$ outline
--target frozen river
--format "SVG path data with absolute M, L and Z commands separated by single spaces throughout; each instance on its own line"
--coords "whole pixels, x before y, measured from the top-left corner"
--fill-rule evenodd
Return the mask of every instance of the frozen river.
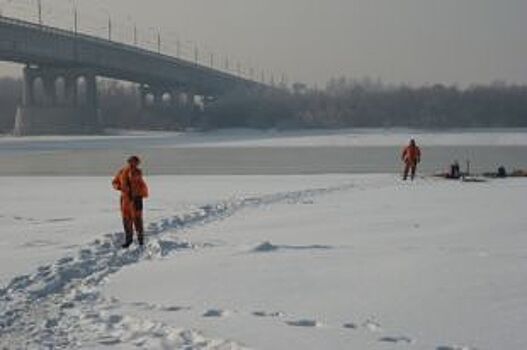
M 526 178 L 492 179 L 480 184 L 423 177 L 409 184 L 398 177 L 400 148 L 414 136 L 425 153 L 422 168 L 426 173 L 440 170 L 456 157 L 461 162 L 469 158 L 476 169 L 491 170 L 500 165 L 527 168 L 527 134 L 523 130 L 434 133 L 403 131 L 364 131 L 260 132 L 234 130 L 210 133 L 146 133 L 120 136 L 0 138 L 0 174 L 34 176 L 2 176 L 0 182 L 3 203 L 0 214 L 0 348 L 129 349 L 315 349 L 434 349 L 439 350 L 526 349 L 527 285 Z M 120 250 L 123 239 L 119 209 L 119 193 L 111 189 L 110 177 L 130 152 L 143 156 L 151 195 L 145 203 L 146 247 Z M 264 174 L 254 176 L 217 174 Z M 346 174 L 363 172 L 392 174 Z
M 391 131 L 375 130 L 359 131 L 260 132 L 241 130 L 235 130 L 207 133 L 142 133 L 117 136 L 67 137 L 0 138 L 0 175 L 75 175 L 94 176 L 111 174 L 124 158 L 133 153 L 142 156 L 147 173 L 153 175 L 205 175 L 298 174 L 353 173 L 395 173 L 401 168 L 399 157 L 401 149 L 410 137 L 415 137 L 423 150 L 422 172 L 429 173 L 445 170 L 453 160 L 458 160 L 463 166 L 469 159 L 474 172 L 495 171 L 500 164 L 509 169 L 527 168 L 527 131 L 523 129 L 505 130 L 435 133 L 416 131 Z
M 123 241 L 118 205 L 120 195 L 111 189 L 108 177 L 2 177 L 0 183 L 3 205 L 0 209 L 0 348 L 17 349 L 191 349 L 388 350 L 408 349 L 465 350 L 527 349 L 527 286 L 526 179 L 520 178 L 473 183 L 426 178 L 404 184 L 397 175 L 362 175 L 256 176 L 148 176 L 152 196 L 146 202 L 145 218 L 147 223 L 145 248 L 118 249 Z

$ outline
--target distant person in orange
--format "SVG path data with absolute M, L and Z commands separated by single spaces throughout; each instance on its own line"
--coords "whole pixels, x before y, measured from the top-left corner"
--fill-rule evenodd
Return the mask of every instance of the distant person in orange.
M 137 234 L 139 245 L 144 245 L 143 208 L 143 199 L 148 197 L 149 194 L 148 187 L 143 178 L 141 169 L 139 168 L 140 160 L 138 156 L 131 156 L 127 161 L 128 165 L 119 170 L 112 183 L 114 189 L 121 192 L 120 205 L 125 235 L 125 243 L 121 246 L 126 249 L 131 245 L 133 238 L 134 228 Z
M 411 179 L 413 180 L 415 176 L 417 165 L 421 160 L 421 150 L 416 144 L 415 140 L 411 138 L 409 145 L 403 150 L 401 158 L 405 165 L 403 177 L 403 180 L 407 180 L 408 174 L 410 171 Z

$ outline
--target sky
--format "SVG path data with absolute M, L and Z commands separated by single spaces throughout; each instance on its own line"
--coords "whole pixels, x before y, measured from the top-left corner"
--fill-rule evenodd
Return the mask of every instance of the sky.
M 502 81 L 514 83 L 527 83 L 527 1 L 522 0 L 219 0 L 77 0 L 80 30 L 103 36 L 107 34 L 107 18 L 112 17 L 113 39 L 132 42 L 134 24 L 138 27 L 139 42 L 154 49 L 158 29 L 164 50 L 175 54 L 178 40 L 181 53 L 193 60 L 196 45 L 201 62 L 209 64 L 212 56 L 213 65 L 225 67 L 225 57 L 229 56 L 229 66 L 232 70 L 239 62 L 243 70 L 248 71 L 251 66 L 260 77 L 263 70 L 267 80 L 272 74 L 277 80 L 284 72 L 289 82 L 300 81 L 312 85 L 323 85 L 332 77 L 345 76 L 358 79 L 368 77 L 396 84 L 403 83 L 415 85 L 439 83 L 464 85 Z M 72 27 L 73 0 L 42 0 L 44 23 Z M 0 0 L 0 7 L 5 15 L 25 16 L 35 19 L 35 0 Z M 0 74 L 18 72 L 19 68 L 0 62 Z

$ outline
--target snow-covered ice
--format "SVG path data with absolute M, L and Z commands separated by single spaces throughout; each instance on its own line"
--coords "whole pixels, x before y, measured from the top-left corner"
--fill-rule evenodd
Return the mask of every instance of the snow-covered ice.
M 204 132 L 167 132 L 111 130 L 108 135 L 86 136 L 30 136 L 24 137 L 0 136 L 0 144 L 6 150 L 37 149 L 102 149 L 119 146 L 124 148 L 151 147 L 155 148 L 180 147 L 184 148 L 243 147 L 344 147 L 367 146 L 400 146 L 406 144 L 410 138 L 416 138 L 422 146 L 527 146 L 527 128 L 513 128 L 455 129 L 438 131 L 421 129 L 395 128 L 382 129 L 376 128 L 331 129 L 281 130 L 227 129 Z
M 146 203 L 147 247 L 119 250 L 122 239 L 116 194 L 111 192 L 107 178 L 86 177 L 66 178 L 1 178 L 0 187 L 5 205 L 0 208 L 0 348 L 157 349 L 420 349 L 446 350 L 527 349 L 524 326 L 527 322 L 527 238 L 526 234 L 527 181 L 523 179 L 494 180 L 484 183 L 465 183 L 425 178 L 406 184 L 394 175 L 319 175 L 315 176 L 181 176 L 149 177 L 153 197 Z

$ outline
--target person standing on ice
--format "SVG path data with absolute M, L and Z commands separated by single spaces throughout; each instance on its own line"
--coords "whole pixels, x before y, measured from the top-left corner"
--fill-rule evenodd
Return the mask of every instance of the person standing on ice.
M 415 176 L 417 165 L 421 160 L 421 150 L 416 144 L 415 140 L 411 138 L 409 145 L 403 150 L 401 158 L 405 165 L 403 177 L 403 180 L 407 180 L 408 174 L 410 171 L 411 179 L 413 181 Z
M 134 227 L 137 234 L 139 245 L 144 245 L 143 210 L 143 199 L 148 197 L 149 193 L 148 187 L 143 178 L 141 169 L 139 168 L 140 160 L 138 156 L 131 156 L 127 161 L 128 165 L 119 170 L 112 183 L 114 189 L 121 192 L 120 205 L 125 235 L 125 243 L 121 246 L 127 249 L 131 244 L 133 239 Z

